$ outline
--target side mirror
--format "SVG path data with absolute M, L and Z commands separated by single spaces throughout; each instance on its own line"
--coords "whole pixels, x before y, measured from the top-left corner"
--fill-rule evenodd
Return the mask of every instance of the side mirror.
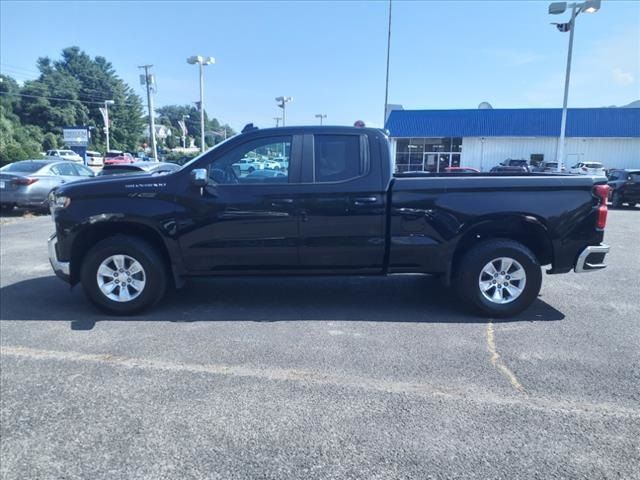
M 202 188 L 206 186 L 208 182 L 208 174 L 207 169 L 197 168 L 199 169 L 194 169 L 190 172 L 190 176 L 191 182 L 195 187 Z

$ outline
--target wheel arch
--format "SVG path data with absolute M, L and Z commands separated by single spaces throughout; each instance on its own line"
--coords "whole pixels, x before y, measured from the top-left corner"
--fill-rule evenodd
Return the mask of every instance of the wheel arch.
M 509 215 L 500 218 L 496 217 L 480 219 L 465 229 L 457 242 L 450 262 L 449 269 L 446 279 L 448 283 L 458 267 L 461 259 L 468 250 L 478 243 L 491 239 L 504 239 L 516 241 L 523 244 L 532 251 L 541 265 L 551 264 L 553 260 L 553 244 L 548 230 L 543 221 L 536 217 L 528 215 Z
M 114 222 L 110 221 L 84 226 L 76 235 L 71 245 L 70 268 L 70 283 L 73 285 L 79 282 L 81 266 L 87 253 L 95 244 L 104 239 L 120 235 L 134 236 L 142 239 L 153 246 L 161 257 L 167 270 L 171 275 L 176 285 L 180 284 L 180 275 L 173 261 L 168 248 L 160 233 L 151 226 L 141 223 L 122 221 Z

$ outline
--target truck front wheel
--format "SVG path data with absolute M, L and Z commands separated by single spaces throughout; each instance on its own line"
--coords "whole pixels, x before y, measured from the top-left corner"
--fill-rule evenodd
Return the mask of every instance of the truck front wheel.
M 128 315 L 137 313 L 157 303 L 164 295 L 167 283 L 167 275 L 165 266 L 161 257 L 152 245 L 137 237 L 122 235 L 117 235 L 99 242 L 85 255 L 81 269 L 81 280 L 85 294 L 91 302 L 106 312 L 118 315 Z
M 481 314 L 493 317 L 505 317 L 512 316 L 526 309 L 536 299 L 541 287 L 542 275 L 540 266 L 534 254 L 523 244 L 510 240 L 495 239 L 482 242 L 467 252 L 459 263 L 453 280 L 458 295 L 463 302 Z

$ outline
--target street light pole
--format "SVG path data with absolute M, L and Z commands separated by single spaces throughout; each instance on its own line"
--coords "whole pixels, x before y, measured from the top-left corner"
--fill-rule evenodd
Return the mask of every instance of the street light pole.
M 557 169 L 558 173 L 562 171 L 564 161 L 566 125 L 568 97 L 570 78 L 573 44 L 575 25 L 575 21 L 577 14 L 578 5 L 573 3 L 571 19 L 569 23 L 570 32 L 567 59 L 565 79 L 561 125 L 559 143 L 558 148 Z
M 327 115 L 325 114 L 317 114 L 316 113 L 315 118 L 319 118 L 320 124 L 321 126 L 323 123 L 323 118 L 327 118 Z
M 562 32 L 569 31 L 570 35 L 567 57 L 563 102 L 559 142 L 557 150 L 557 171 L 561 173 L 564 163 L 566 136 L 567 109 L 571 67 L 573 45 L 574 33 L 577 15 L 582 12 L 591 13 L 597 12 L 600 8 L 601 0 L 587 0 L 581 3 L 574 3 L 567 5 L 567 2 L 555 2 L 549 5 L 548 14 L 561 14 L 565 12 L 568 6 L 571 7 L 571 17 L 568 23 L 555 24 L 558 29 Z
M 273 117 L 273 120 L 277 121 L 276 122 L 276 128 L 279 127 L 279 123 L 281 119 L 281 117 Z
M 197 56 L 188 57 L 187 62 L 190 64 L 199 64 L 200 92 L 200 115 L 201 137 L 201 151 L 204 152 L 206 147 L 205 146 L 205 137 L 204 114 L 204 66 L 215 63 L 215 59 L 212 57 L 204 57 L 199 55 Z
M 392 5 L 392 0 L 389 0 L 388 21 L 388 28 L 387 49 L 386 68 L 385 91 L 384 118 L 383 116 L 383 129 L 386 123 L 388 99 L 389 79 L 390 52 L 391 33 Z
M 204 152 L 206 147 L 205 138 L 204 112 L 204 72 L 203 65 L 200 61 L 199 66 L 199 71 L 200 93 L 200 118 L 201 140 L 201 152 Z
M 293 98 L 288 96 L 281 96 L 275 98 L 276 102 L 278 102 L 278 106 L 283 110 L 282 118 L 282 122 L 283 128 L 286 124 L 286 103 L 287 103 L 293 100 Z

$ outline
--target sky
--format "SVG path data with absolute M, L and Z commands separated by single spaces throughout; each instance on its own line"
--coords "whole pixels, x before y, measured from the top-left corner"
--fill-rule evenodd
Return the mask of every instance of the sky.
M 369 126 L 383 126 L 384 106 L 388 1 L 207 2 L 169 1 L 28 2 L 0 0 L 0 72 L 22 81 L 37 77 L 36 59 L 46 55 L 56 60 L 64 47 L 78 46 L 92 56 L 104 56 L 115 66 L 116 72 L 146 100 L 137 65 L 152 64 L 157 80 L 156 106 L 191 103 L 199 99 L 198 68 L 185 62 L 190 55 L 214 56 L 216 63 L 205 68 L 205 108 L 208 113 L 237 129 L 250 122 L 262 127 L 275 125 L 273 118 L 282 115 L 273 98 L 282 95 L 294 97 L 287 107 L 287 125 L 317 124 L 316 113 L 327 114 L 325 124 L 348 125 L 361 118 Z M 569 33 L 558 32 L 550 23 L 568 21 L 569 15 L 547 15 L 548 1 L 405 1 L 393 0 L 389 94 L 389 103 L 402 105 L 406 109 L 444 109 L 475 108 L 484 100 L 498 108 L 561 107 Z M 580 15 L 576 22 L 569 107 L 597 107 L 627 104 L 640 98 L 640 1 L 603 0 L 600 12 Z

